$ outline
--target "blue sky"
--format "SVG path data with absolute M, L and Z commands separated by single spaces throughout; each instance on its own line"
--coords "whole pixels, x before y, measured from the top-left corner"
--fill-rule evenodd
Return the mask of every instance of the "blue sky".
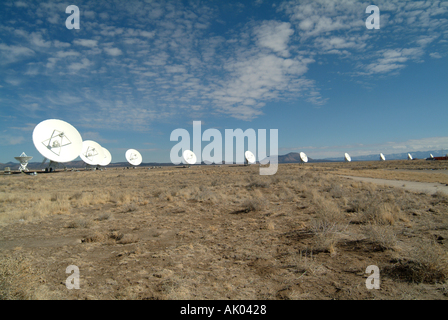
M 173 129 L 183 128 L 192 133 L 192 121 L 202 121 L 202 129 L 216 128 L 224 133 L 224 129 L 279 129 L 279 154 L 304 151 L 310 158 L 341 157 L 347 151 L 353 156 L 380 153 L 393 153 L 443 149 L 448 149 L 448 1 L 356 1 L 352 0 L 236 1 L 75 1 L 1 1 L 0 17 L 0 163 L 10 162 L 23 152 L 42 160 L 31 139 L 34 127 L 45 119 L 61 119 L 74 125 L 85 140 L 95 140 L 110 151 L 114 162 L 125 161 L 124 152 L 130 148 L 140 150 L 144 162 L 169 162 L 170 149 L 177 143 L 169 140 Z M 65 10 L 71 4 L 80 8 L 80 29 L 66 29 L 65 22 L 68 16 Z M 369 15 L 365 11 L 370 4 L 380 8 L 380 29 L 367 29 L 365 23 Z

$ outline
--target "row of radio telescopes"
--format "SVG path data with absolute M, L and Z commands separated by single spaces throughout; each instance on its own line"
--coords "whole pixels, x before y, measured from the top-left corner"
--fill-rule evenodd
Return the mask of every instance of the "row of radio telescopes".
M 50 166 L 53 164 L 66 163 L 74 160 L 79 156 L 87 165 L 94 166 L 106 166 L 110 164 L 112 160 L 110 152 L 95 141 L 89 140 L 83 141 L 81 136 L 77 129 L 68 123 L 61 120 L 51 119 L 40 122 L 34 129 L 32 139 L 36 148 L 44 158 L 44 162 L 50 159 Z M 129 149 L 125 155 L 127 160 L 131 165 L 136 166 L 140 165 L 142 161 L 142 156 L 137 150 Z
M 71 162 L 79 156 L 88 166 L 106 166 L 110 164 L 112 160 L 110 152 L 95 141 L 89 140 L 83 141 L 81 136 L 77 129 L 70 124 L 64 121 L 55 119 L 51 119 L 40 122 L 34 129 L 32 139 L 36 148 L 44 158 L 44 162 L 48 159 L 50 163 L 49 167 L 63 163 Z M 136 149 L 128 149 L 125 154 L 126 160 L 133 166 L 139 166 L 142 162 L 142 156 Z M 196 163 L 197 159 L 196 155 L 190 150 L 183 151 L 183 159 L 185 163 L 190 165 Z M 20 171 L 28 171 L 26 167 L 28 163 L 32 158 L 23 153 L 20 157 L 15 157 L 21 164 Z M 254 154 L 250 151 L 245 151 L 245 158 L 248 164 L 254 164 L 256 161 Z M 304 152 L 300 152 L 300 158 L 302 163 L 308 163 L 308 157 Z M 346 152 L 344 156 L 346 162 L 351 162 L 351 156 Z M 385 161 L 385 156 L 380 152 L 380 160 Z M 408 153 L 408 159 L 413 160 L 412 156 Z

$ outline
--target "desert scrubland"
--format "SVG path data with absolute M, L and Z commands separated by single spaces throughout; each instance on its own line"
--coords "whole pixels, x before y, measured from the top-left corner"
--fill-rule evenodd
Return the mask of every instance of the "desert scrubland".
M 256 299 L 260 300 L 283 299 L 448 299 L 448 194 L 442 193 L 411 192 L 405 189 L 353 180 L 344 176 L 355 176 L 448 184 L 447 161 L 404 161 L 333 163 L 281 164 L 274 176 L 259 176 L 259 166 L 193 166 L 189 168 L 164 167 L 156 169 L 110 169 L 103 171 L 57 172 L 33 176 L 21 174 L 0 176 L 0 299 Z M 366 289 L 366 268 L 372 265 L 378 266 L 380 273 L 380 289 Z M 76 265 L 80 273 L 80 290 L 66 288 L 66 267 Z

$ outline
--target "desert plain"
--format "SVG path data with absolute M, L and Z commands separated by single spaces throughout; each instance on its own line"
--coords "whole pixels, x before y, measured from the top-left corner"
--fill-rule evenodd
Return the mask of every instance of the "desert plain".
M 59 171 L 51 173 L 0 175 L 0 299 L 67 300 L 83 299 L 102 300 L 359 300 L 448 300 L 448 161 L 413 160 L 409 161 L 374 161 L 339 163 L 280 164 L 274 176 L 260 176 L 258 165 L 244 166 L 215 165 L 151 168 Z M 371 265 L 379 268 L 379 289 L 368 289 L 366 284 L 370 275 L 365 271 Z M 67 289 L 68 266 L 76 266 L 79 270 L 79 289 Z

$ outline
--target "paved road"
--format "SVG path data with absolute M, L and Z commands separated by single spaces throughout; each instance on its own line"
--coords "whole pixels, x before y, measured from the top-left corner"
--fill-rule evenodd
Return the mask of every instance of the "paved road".
M 445 184 L 435 183 L 429 183 L 409 181 L 397 180 L 392 180 L 371 178 L 350 176 L 341 176 L 353 179 L 359 181 L 370 182 L 378 184 L 387 185 L 403 188 L 411 191 L 418 192 L 425 192 L 431 194 L 435 193 L 437 191 L 441 191 L 448 195 L 448 188 Z

